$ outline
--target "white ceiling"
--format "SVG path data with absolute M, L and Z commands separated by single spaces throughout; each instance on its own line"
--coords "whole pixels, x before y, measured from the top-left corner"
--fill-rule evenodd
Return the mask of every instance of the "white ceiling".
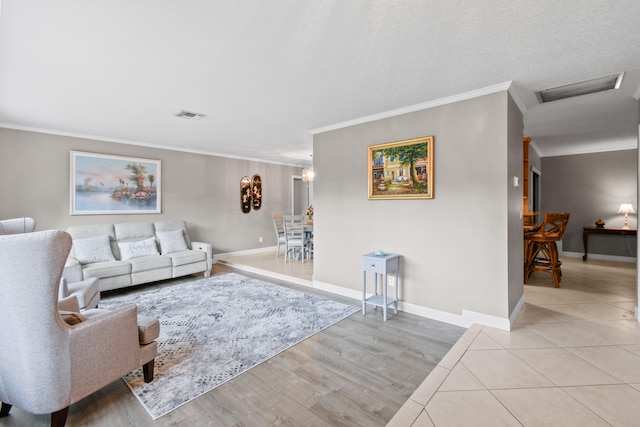
M 542 156 L 636 147 L 640 90 L 640 2 L 636 0 L 601 1 L 509 0 L 169 0 L 0 0 L 0 126 L 298 165 L 308 165 L 312 151 L 312 130 L 485 88 L 510 81 L 525 110 L 525 134 L 530 135 Z M 622 71 L 626 72 L 621 89 L 540 105 L 535 98 L 534 91 Z M 203 120 L 185 120 L 173 116 L 182 108 L 208 115 Z

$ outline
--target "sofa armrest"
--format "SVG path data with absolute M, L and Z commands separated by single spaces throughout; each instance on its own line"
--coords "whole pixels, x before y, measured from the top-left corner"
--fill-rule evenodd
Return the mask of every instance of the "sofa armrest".
M 205 273 L 205 277 L 208 277 L 212 268 L 213 260 L 212 245 L 208 243 L 200 242 L 191 242 L 192 249 L 206 252 L 207 256 L 206 255 L 207 265 L 207 270 Z
M 68 283 L 72 283 L 81 281 L 84 279 L 80 263 L 77 259 L 72 257 L 68 257 L 63 270 L 62 276 L 66 279 Z
M 69 296 L 58 300 L 58 311 L 76 312 L 80 312 L 79 302 L 76 296 Z

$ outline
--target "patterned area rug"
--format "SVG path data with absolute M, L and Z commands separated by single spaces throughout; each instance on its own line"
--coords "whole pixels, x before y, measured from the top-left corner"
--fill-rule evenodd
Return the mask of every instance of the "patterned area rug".
M 154 420 L 307 338 L 356 312 L 359 308 L 233 273 L 182 283 L 167 287 L 123 296 L 106 297 L 100 301 L 100 308 L 112 309 L 127 304 L 137 304 L 139 313 L 159 318 L 161 325 L 158 354 L 155 363 L 155 377 L 151 383 L 144 383 L 141 368 L 123 378 Z

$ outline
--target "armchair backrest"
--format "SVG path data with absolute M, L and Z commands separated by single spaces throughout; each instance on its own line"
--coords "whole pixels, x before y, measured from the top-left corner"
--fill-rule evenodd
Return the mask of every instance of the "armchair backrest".
M 71 247 L 71 237 L 63 231 L 51 230 L 31 233 L 0 236 L 0 366 L 0 402 L 29 402 L 28 406 L 40 409 L 43 413 L 52 412 L 64 406 L 64 402 L 69 399 L 70 371 L 69 339 L 68 328 L 58 314 L 57 307 L 59 285 L 64 264 Z M 49 393 L 52 389 L 58 392 Z

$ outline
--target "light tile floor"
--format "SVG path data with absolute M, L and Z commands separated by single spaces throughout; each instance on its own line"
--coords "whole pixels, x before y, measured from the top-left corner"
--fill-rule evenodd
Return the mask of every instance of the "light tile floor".
M 640 324 L 635 320 L 633 312 L 636 302 L 636 264 L 593 260 L 585 262 L 578 258 L 563 258 L 561 289 L 554 289 L 549 275 L 536 272 L 525 286 L 525 304 L 512 331 L 508 332 L 478 325 L 470 327 L 389 423 L 391 427 L 454 426 L 475 427 L 492 426 L 640 426 Z M 302 263 L 298 261 L 285 263 L 283 257 L 275 257 L 275 252 L 263 252 L 258 254 L 224 259 L 223 263 L 276 278 L 285 278 L 304 284 L 312 283 L 313 262 Z
M 633 310 L 636 305 L 636 264 L 591 260 L 584 262 L 578 258 L 563 258 L 561 289 L 553 288 L 550 276 L 536 272 L 525 286 L 525 305 L 512 331 L 508 332 L 477 325 L 471 326 L 390 422 L 389 426 L 633 426 L 640 426 L 640 325 L 634 318 Z
M 226 257 L 222 259 L 218 259 L 218 262 L 238 269 L 261 274 L 270 277 L 278 279 L 284 279 L 290 282 L 308 286 L 312 285 L 313 267 L 313 261 L 291 259 L 286 263 L 281 247 L 280 255 L 276 256 L 276 249 L 247 255 Z

